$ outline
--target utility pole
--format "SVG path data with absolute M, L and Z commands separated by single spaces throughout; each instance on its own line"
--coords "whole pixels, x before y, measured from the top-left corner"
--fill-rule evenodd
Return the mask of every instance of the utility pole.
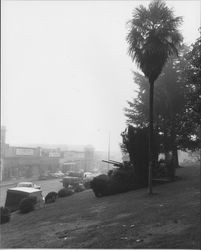
M 4 161 L 3 157 L 1 157 L 0 168 L 0 181 L 4 180 L 3 179 L 3 173 Z
M 110 130 L 109 132 L 108 145 L 108 162 L 110 159 Z M 108 164 L 108 172 L 109 170 L 109 162 Z

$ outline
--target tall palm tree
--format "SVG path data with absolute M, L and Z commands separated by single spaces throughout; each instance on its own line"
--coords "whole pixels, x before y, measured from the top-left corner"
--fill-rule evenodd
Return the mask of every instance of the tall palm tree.
M 129 32 L 127 36 L 127 41 L 129 45 L 128 52 L 131 57 L 133 61 L 135 61 L 144 74 L 148 78 L 150 87 L 149 94 L 149 171 L 148 190 L 149 194 L 152 194 L 152 166 L 154 162 L 153 157 L 153 110 L 154 83 L 160 74 L 165 64 L 170 56 L 174 54 L 178 55 L 178 48 L 182 41 L 182 36 L 179 31 L 178 28 L 182 21 L 182 17 L 175 17 L 173 11 L 167 7 L 164 1 L 160 0 L 156 0 L 151 2 L 147 8 L 141 5 L 133 11 L 133 18 L 129 22 Z

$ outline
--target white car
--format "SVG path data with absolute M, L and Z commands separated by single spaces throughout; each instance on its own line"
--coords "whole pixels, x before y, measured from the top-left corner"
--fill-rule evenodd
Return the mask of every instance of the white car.
M 60 171 L 53 173 L 49 173 L 49 176 L 56 178 L 60 178 L 64 176 L 64 175 L 65 174 Z
M 86 181 L 90 181 L 91 180 L 95 177 L 99 175 L 100 175 L 100 173 L 96 173 L 86 172 L 85 171 L 83 179 Z
M 30 188 L 41 189 L 41 187 L 31 182 L 21 182 L 17 184 L 17 187 L 25 187 Z

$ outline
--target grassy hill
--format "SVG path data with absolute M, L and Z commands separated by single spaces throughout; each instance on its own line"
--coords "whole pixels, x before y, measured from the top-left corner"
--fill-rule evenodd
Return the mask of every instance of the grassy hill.
M 177 174 L 181 179 L 172 183 L 155 186 L 153 195 L 149 196 L 146 189 L 142 189 L 112 196 L 100 198 L 96 198 L 91 190 L 85 191 L 66 198 L 60 199 L 54 204 L 45 205 L 45 208 L 23 215 L 16 213 L 12 215 L 11 221 L 7 224 L 1 225 L 1 247 L 4 248 L 175 248 L 200 249 L 200 170 L 199 166 L 192 166 L 178 169 Z

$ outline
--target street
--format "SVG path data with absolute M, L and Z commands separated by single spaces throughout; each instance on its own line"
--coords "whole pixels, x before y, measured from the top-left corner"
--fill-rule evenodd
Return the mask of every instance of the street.
M 57 192 L 63 187 L 61 182 L 61 179 L 57 178 L 59 179 L 44 180 L 40 180 L 34 181 L 32 182 L 40 186 L 41 186 L 42 193 L 44 197 L 50 192 L 53 191 Z M 16 185 L 16 180 L 15 183 L 10 185 L 0 187 L 0 206 L 4 206 L 5 204 L 7 189 L 10 188 L 15 187 Z M 21 180 L 22 181 L 18 181 L 21 182 L 23 181 Z M 26 181 L 26 180 L 22 180 L 24 181 Z

